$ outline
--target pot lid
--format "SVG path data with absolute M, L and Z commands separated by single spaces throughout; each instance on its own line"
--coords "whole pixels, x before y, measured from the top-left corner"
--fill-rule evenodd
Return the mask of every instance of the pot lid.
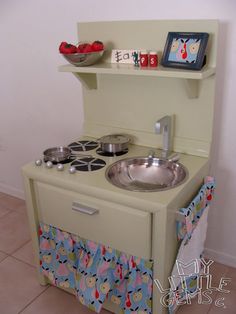
M 100 143 L 105 144 L 124 144 L 128 142 L 129 142 L 129 138 L 128 137 L 121 134 L 110 134 L 112 135 L 107 135 L 100 138 L 99 141 Z

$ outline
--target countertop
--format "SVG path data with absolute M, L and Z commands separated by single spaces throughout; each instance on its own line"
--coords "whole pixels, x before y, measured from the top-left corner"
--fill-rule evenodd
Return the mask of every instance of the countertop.
M 196 189 L 199 187 L 195 184 L 200 184 L 208 169 L 209 159 L 207 158 L 184 154 L 180 154 L 180 158 L 179 162 L 187 168 L 188 172 L 188 176 L 184 183 L 176 187 L 166 191 L 150 192 L 134 192 L 121 189 L 109 183 L 105 177 L 105 173 L 108 166 L 118 160 L 131 157 L 143 156 L 147 156 L 151 148 L 135 145 L 130 145 L 128 153 L 122 156 L 116 157 L 105 157 L 97 155 L 95 150 L 83 152 L 105 160 L 106 166 L 102 169 L 90 172 L 77 171 L 75 174 L 70 174 L 68 170 L 69 168 L 69 164 L 65 165 L 64 171 L 58 171 L 55 167 L 51 169 L 46 168 L 44 164 L 41 166 L 36 166 L 34 162 L 29 163 L 22 168 L 23 175 L 31 179 L 49 184 L 83 194 L 107 201 L 125 205 L 150 212 L 154 212 L 172 206 L 178 198 L 180 199 L 181 195 L 185 195 L 194 184 Z M 156 156 L 158 157 L 158 151 Z

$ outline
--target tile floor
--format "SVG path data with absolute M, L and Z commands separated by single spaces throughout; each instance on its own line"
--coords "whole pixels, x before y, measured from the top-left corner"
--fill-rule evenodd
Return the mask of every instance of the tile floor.
M 37 280 L 27 220 L 26 210 L 24 201 L 0 192 L 0 314 L 95 314 L 81 305 L 76 301 L 75 297 L 54 287 L 44 287 L 40 286 Z M 215 292 L 212 295 L 213 302 L 210 304 L 199 304 L 194 299 L 191 305 L 184 305 L 178 310 L 178 314 L 183 314 L 188 313 L 195 314 L 199 313 L 204 314 L 216 314 L 221 313 L 225 314 L 236 313 L 236 269 L 218 263 L 214 263 L 211 267 L 211 272 L 213 276 L 213 286 L 216 286 L 222 276 L 233 279 L 229 286 L 230 294 Z M 215 303 L 217 299 L 220 304 L 224 303 L 225 307 L 217 307 Z M 109 314 L 110 312 L 103 310 L 100 314 Z M 225 298 L 224 300 L 219 298 Z

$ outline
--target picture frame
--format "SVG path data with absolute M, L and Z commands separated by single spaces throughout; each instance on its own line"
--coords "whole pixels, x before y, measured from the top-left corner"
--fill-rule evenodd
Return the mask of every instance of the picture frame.
M 169 67 L 186 69 L 195 70 L 201 70 L 206 62 L 206 58 L 205 53 L 208 41 L 209 35 L 208 33 L 192 32 L 168 32 L 167 38 L 162 58 L 162 62 L 161 62 L 164 67 Z

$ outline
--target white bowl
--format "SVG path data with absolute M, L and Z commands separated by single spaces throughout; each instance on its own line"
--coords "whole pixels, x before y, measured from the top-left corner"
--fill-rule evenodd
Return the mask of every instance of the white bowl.
M 62 54 L 67 61 L 73 65 L 78 66 L 87 66 L 95 64 L 96 62 L 100 60 L 103 55 L 104 51 L 104 50 L 95 52 L 87 53 L 80 53 L 66 54 Z

